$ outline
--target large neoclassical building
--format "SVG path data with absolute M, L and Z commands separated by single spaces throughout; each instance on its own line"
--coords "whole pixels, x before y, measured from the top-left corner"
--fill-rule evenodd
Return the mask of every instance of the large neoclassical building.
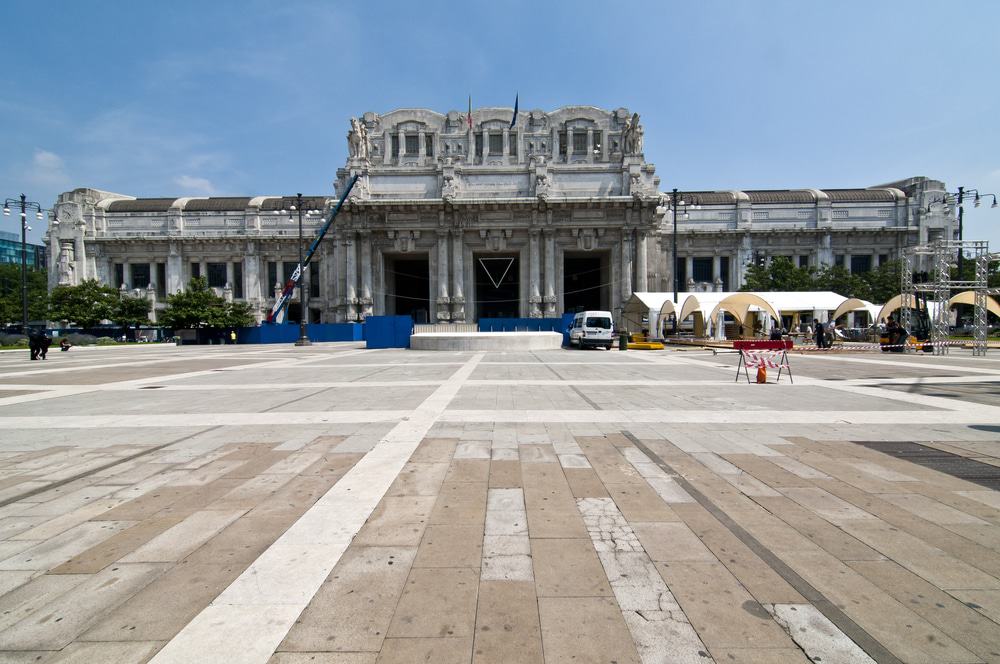
M 903 247 L 954 236 L 954 216 L 941 202 L 944 183 L 923 176 L 868 188 L 680 192 L 677 207 L 643 152 L 643 129 L 639 117 L 623 108 L 609 111 L 589 106 L 568 106 L 549 112 L 521 111 L 512 127 L 512 108 L 482 108 L 468 113 L 407 109 L 352 118 L 348 135 L 349 159 L 337 172 L 333 193 L 306 197 L 303 208 L 325 213 L 305 216 L 306 237 L 311 239 L 354 175 L 358 179 L 312 263 L 306 281 L 310 319 L 315 322 L 356 321 L 369 315 L 410 314 L 419 322 L 472 322 L 485 317 L 548 317 L 583 308 L 617 311 L 634 291 L 673 291 L 675 272 L 680 291 L 738 290 L 750 263 L 786 255 L 802 266 L 841 265 L 852 271 L 866 271 L 897 257 Z M 161 308 L 167 295 L 182 289 L 191 277 L 203 275 L 220 294 L 251 303 L 262 319 L 298 261 L 298 219 L 290 196 L 143 198 L 83 188 L 61 194 L 55 205 L 57 222 L 47 231 L 51 287 L 91 278 L 150 297 Z M 297 296 L 288 317 L 298 321 L 301 310 Z

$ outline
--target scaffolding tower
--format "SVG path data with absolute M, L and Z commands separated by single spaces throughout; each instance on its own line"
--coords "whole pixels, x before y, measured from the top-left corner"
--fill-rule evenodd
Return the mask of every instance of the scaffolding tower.
M 988 275 L 990 262 L 1000 259 L 1000 255 L 990 255 L 987 241 L 938 240 L 932 243 L 908 248 L 903 251 L 901 278 L 901 294 L 900 323 L 908 330 L 912 329 L 912 309 L 917 306 L 917 293 L 924 295 L 930 322 L 930 341 L 935 355 L 947 354 L 950 317 L 950 300 L 953 293 L 970 290 L 974 293 L 973 346 L 973 356 L 986 355 L 987 345 L 987 296 L 992 292 L 988 287 Z M 952 278 L 951 269 L 960 254 L 975 263 L 975 272 L 972 279 Z M 916 258 L 922 256 L 929 257 L 931 281 L 915 284 L 912 276 Z

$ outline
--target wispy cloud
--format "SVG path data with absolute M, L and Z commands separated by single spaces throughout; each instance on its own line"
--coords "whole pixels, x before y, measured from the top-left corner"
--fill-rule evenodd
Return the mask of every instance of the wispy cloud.
M 31 163 L 27 171 L 27 181 L 32 184 L 43 187 L 61 187 L 69 184 L 70 178 L 65 169 L 65 164 L 63 159 L 55 153 L 44 149 L 35 149 Z
M 212 182 L 205 178 L 191 176 L 186 174 L 175 177 L 173 181 L 181 190 L 179 194 L 190 194 L 195 193 L 207 195 L 211 195 L 215 193 L 216 189 Z

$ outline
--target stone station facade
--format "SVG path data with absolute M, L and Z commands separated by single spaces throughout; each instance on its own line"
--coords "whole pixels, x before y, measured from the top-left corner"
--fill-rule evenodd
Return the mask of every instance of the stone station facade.
M 589 106 L 567 106 L 551 112 L 523 111 L 511 128 L 512 108 L 483 108 L 467 113 L 404 108 L 382 115 L 367 113 L 352 121 L 348 139 L 350 156 L 333 183 L 338 196 L 354 175 L 359 179 L 307 274 L 312 322 L 356 321 L 370 315 L 410 314 L 419 322 L 472 322 L 484 317 L 551 317 L 580 308 L 616 310 L 635 291 L 668 291 L 673 289 L 674 211 L 652 163 L 645 161 L 640 117 L 623 108 L 609 111 Z M 154 300 L 154 311 L 193 276 L 203 276 L 222 295 L 251 302 L 262 319 L 298 259 L 298 221 L 290 197 L 137 198 L 87 188 L 61 194 L 55 206 L 58 221 L 47 233 L 51 287 L 94 278 Z M 750 263 L 787 255 L 802 267 L 841 264 L 851 271 L 866 271 L 897 257 L 903 247 L 955 235 L 953 214 L 942 202 L 944 183 L 919 177 L 865 189 L 684 192 L 677 207 L 677 269 L 682 291 L 738 290 Z M 337 196 L 308 196 L 303 207 L 328 213 Z M 303 218 L 309 242 L 324 222 L 321 214 Z M 298 321 L 297 298 L 288 318 Z

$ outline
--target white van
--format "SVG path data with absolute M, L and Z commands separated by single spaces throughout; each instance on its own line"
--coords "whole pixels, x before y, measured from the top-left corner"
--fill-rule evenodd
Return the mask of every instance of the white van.
M 581 348 L 602 346 L 610 350 L 614 342 L 614 330 L 612 314 L 608 311 L 584 311 L 576 314 L 570 329 L 570 345 Z

